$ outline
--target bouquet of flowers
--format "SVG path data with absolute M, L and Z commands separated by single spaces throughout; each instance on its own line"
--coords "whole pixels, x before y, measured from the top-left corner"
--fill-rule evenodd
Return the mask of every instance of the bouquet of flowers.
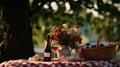
M 53 27 L 53 28 L 50 33 L 50 38 L 51 44 L 55 44 L 64 45 L 68 46 L 73 49 L 77 47 L 78 45 L 82 43 L 82 39 L 79 32 L 78 31 L 79 27 L 77 25 L 72 28 L 68 28 L 68 25 L 66 24 L 62 24 L 56 27 Z

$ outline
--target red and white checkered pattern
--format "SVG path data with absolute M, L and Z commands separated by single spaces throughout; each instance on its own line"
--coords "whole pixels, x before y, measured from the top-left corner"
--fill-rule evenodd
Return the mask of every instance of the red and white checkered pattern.
M 53 62 L 49 62 L 37 61 L 31 61 L 23 59 L 18 59 L 20 60 L 11 60 L 3 62 L 0 64 L 0 67 L 120 67 L 120 61 L 80 61 L 66 62 L 59 61 L 57 62 L 58 61 Z

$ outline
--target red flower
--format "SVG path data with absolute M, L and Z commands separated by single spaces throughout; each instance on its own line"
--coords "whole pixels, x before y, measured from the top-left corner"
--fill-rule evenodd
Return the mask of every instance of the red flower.
M 60 33 L 56 33 L 57 40 L 58 39 L 60 38 Z
M 74 27 L 77 32 L 79 28 L 79 27 L 77 24 L 75 27 Z
M 54 31 L 52 32 L 57 33 L 58 32 L 58 28 L 56 28 L 52 30 Z
M 82 38 L 80 36 L 79 38 L 79 44 L 83 43 L 82 42 Z
M 79 41 L 79 36 L 75 35 L 74 37 L 73 35 L 73 39 L 76 43 L 76 41 Z
M 50 38 L 50 40 L 56 40 L 54 36 L 51 35 Z
M 75 28 L 78 29 L 79 27 L 80 26 L 76 25 Z

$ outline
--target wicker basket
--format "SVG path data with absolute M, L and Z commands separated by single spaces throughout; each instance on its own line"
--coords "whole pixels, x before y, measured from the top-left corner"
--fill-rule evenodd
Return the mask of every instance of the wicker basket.
M 99 35 L 98 37 L 97 46 L 93 48 L 86 48 L 82 49 L 81 53 L 80 54 L 82 55 L 79 55 L 80 57 L 85 59 L 86 60 L 112 60 L 114 57 L 116 49 L 115 49 L 117 44 L 119 43 L 117 42 L 111 42 L 110 41 L 109 46 L 100 47 L 98 46 L 101 39 L 101 36 L 104 32 L 104 39 L 107 43 L 106 32 L 105 30 L 102 30 Z M 82 48 L 77 48 L 80 49 Z

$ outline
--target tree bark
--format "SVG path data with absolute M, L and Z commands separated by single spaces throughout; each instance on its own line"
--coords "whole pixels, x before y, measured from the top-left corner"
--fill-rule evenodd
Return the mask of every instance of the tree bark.
M 6 49 L 3 54 L 2 56 L 2 60 L 4 61 L 14 59 L 28 59 L 29 57 L 34 55 L 33 45 L 32 38 L 32 29 L 30 23 L 30 15 L 29 4 L 29 0 L 7 0 L 7 1 L 4 5 L 3 15 L 4 17 L 4 44 Z

